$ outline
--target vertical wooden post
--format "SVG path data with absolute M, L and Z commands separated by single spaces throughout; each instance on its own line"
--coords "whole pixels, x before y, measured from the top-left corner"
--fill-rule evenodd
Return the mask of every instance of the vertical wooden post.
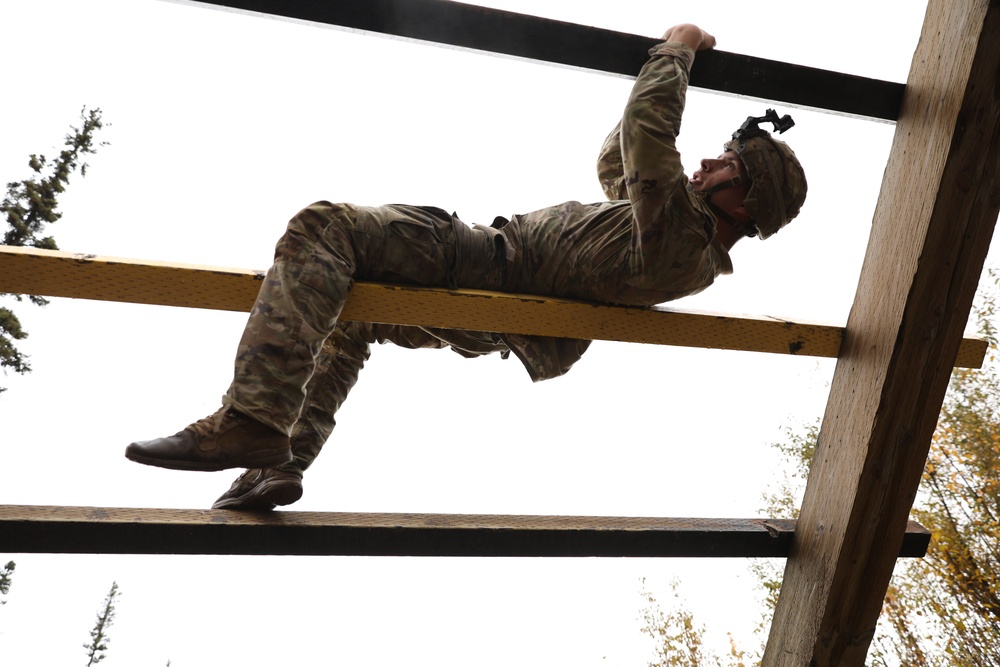
M 992 236 L 1000 205 L 1000 7 L 998 0 L 930 0 L 920 40 L 916 50 L 874 219 L 870 241 L 837 367 L 764 659 L 764 666 L 864 665 L 954 361 Z M 843 172 L 843 196 L 850 197 L 850 170 Z M 860 45 L 877 58 L 880 44 Z

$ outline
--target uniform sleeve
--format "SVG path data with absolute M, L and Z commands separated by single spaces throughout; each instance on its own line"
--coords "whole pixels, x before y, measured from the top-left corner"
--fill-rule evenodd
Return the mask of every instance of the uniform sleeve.
M 621 123 L 619 122 L 614 129 L 607 137 L 602 147 L 598 158 L 597 167 L 598 176 L 602 189 L 609 200 L 621 200 L 628 199 L 627 190 L 625 184 L 624 169 L 621 145 Z
M 690 69 L 694 59 L 694 51 L 687 45 L 675 42 L 665 42 L 650 50 L 651 56 L 636 79 L 620 124 L 620 143 L 627 198 L 632 202 L 635 231 L 640 239 L 662 223 L 662 213 L 667 200 L 677 192 L 678 188 L 686 188 L 686 180 L 676 142 L 680 129 Z

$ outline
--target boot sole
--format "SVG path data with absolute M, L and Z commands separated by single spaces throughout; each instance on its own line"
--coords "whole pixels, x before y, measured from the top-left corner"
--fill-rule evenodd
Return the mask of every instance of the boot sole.
M 292 456 L 290 448 L 283 448 L 250 452 L 240 457 L 224 461 L 194 461 L 148 457 L 126 449 L 126 458 L 136 463 L 174 470 L 212 472 L 235 468 L 272 468 L 291 461 Z
M 285 481 L 270 483 L 264 483 L 256 487 L 239 497 L 222 500 L 213 504 L 212 509 L 220 509 L 254 511 L 270 511 L 276 506 L 282 506 L 291 504 L 299 500 L 303 493 L 303 485 Z

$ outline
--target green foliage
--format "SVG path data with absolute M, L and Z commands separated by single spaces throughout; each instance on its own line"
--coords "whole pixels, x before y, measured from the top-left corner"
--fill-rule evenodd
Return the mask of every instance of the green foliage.
M 982 370 L 956 368 L 938 420 L 912 516 L 933 533 L 926 558 L 898 562 L 884 601 L 882 614 L 869 656 L 870 664 L 921 667 L 1000 667 L 1000 530 L 1000 381 L 996 353 L 997 280 L 993 275 L 992 286 L 981 292 L 976 312 L 980 332 L 991 342 L 991 353 Z M 818 434 L 817 425 L 789 435 L 786 442 L 776 447 L 797 466 L 798 487 L 803 485 Z M 780 588 L 780 571 L 758 567 L 757 573 L 773 604 Z M 769 498 L 769 511 L 795 505 L 795 495 L 788 484 Z
M 653 595 L 646 591 L 641 592 L 649 605 L 643 611 L 643 633 L 649 635 L 656 643 L 657 661 L 649 663 L 649 667 L 697 667 L 705 663 L 706 657 L 703 645 L 704 626 L 695 626 L 693 614 L 679 605 L 679 598 L 676 579 L 672 584 L 675 601 L 673 608 L 667 612 L 662 609 Z
M 0 207 L 10 228 L 3 237 L 3 244 L 8 245 L 52 249 L 58 249 L 52 237 L 42 236 L 46 224 L 58 221 L 62 215 L 57 209 L 58 197 L 68 184 L 70 175 L 79 168 L 81 176 L 85 176 L 88 165 L 80 160 L 84 155 L 96 153 L 98 145 L 94 143 L 95 132 L 103 127 L 100 108 L 88 111 L 84 108 L 81 112 L 81 127 L 71 127 L 73 133 L 65 135 L 64 148 L 56 159 L 51 161 L 43 155 L 31 154 L 28 164 L 35 175 L 27 179 L 7 184 L 7 194 Z
M 997 356 L 997 277 L 991 273 L 992 287 L 981 293 L 976 312 L 980 332 L 991 342 L 991 353 L 982 370 L 956 369 L 933 436 L 920 490 L 911 516 L 933 532 L 926 558 L 901 560 L 895 568 L 869 654 L 869 665 L 920 667 L 1000 667 L 1000 435 L 1000 367 Z M 704 655 L 703 628 L 683 609 L 664 614 L 649 595 L 643 632 L 657 640 L 659 661 L 650 667 L 705 664 L 741 667 L 748 656 L 734 647 L 729 656 Z M 797 518 L 798 506 L 819 435 L 819 423 L 796 430 L 786 428 L 786 439 L 775 446 L 792 465 L 792 471 L 766 499 L 765 513 L 770 517 Z M 764 637 L 780 591 L 782 571 L 774 561 L 758 559 L 750 563 L 764 593 L 764 608 L 757 635 Z
M 785 440 L 771 445 L 794 465 L 791 476 L 786 473 L 784 479 L 779 483 L 776 491 L 765 496 L 765 505 L 762 509 L 763 515 L 774 518 L 798 519 L 801 492 L 814 454 L 819 433 L 819 421 L 798 431 L 791 428 L 785 428 Z
M 785 440 L 772 444 L 793 466 L 790 475 L 787 471 L 774 492 L 764 495 L 765 504 L 761 509 L 761 514 L 766 517 L 794 519 L 798 518 L 802 492 L 816 447 L 820 425 L 818 421 L 814 424 L 799 429 L 785 428 Z M 754 631 L 761 641 L 756 662 L 762 657 L 770 620 L 777 605 L 783 576 L 784 560 L 756 558 L 749 561 L 749 567 L 757 581 L 763 596 L 763 611 Z
M 730 635 L 730 650 L 727 655 L 721 656 L 707 648 L 704 641 L 705 625 L 696 623 L 693 613 L 683 607 L 678 591 L 678 583 L 676 579 L 671 583 L 674 600 L 669 611 L 664 611 L 655 597 L 645 589 L 641 593 L 647 604 L 643 611 L 643 623 L 642 632 L 653 639 L 657 659 L 648 663 L 649 667 L 746 667 L 759 661 L 751 661 L 746 652 L 739 649 Z
M 0 570 L 0 596 L 6 596 L 9 592 L 12 581 L 12 576 L 16 565 L 14 561 L 10 561 L 6 565 L 3 570 Z M 6 604 L 6 600 L 0 599 L 0 605 Z
M 19 320 L 13 312 L 7 308 L 0 306 L 0 367 L 9 368 L 19 373 L 25 373 L 31 370 L 26 358 L 16 347 L 13 341 L 22 340 L 27 337 L 27 333 L 23 330 Z M 5 391 L 4 387 L 0 388 L 0 392 Z
M 924 474 L 919 503 L 911 515 L 933 533 L 927 556 L 898 568 L 883 614 L 896 633 L 882 642 L 884 652 L 909 665 L 1000 666 L 1000 519 L 1000 385 L 994 360 L 983 371 L 957 370 L 941 414 Z
M 117 583 L 113 582 L 111 589 L 106 597 L 102 608 L 98 613 L 94 628 L 90 631 L 91 643 L 82 645 L 87 649 L 88 660 L 87 667 L 91 667 L 102 661 L 106 656 L 110 639 L 108 632 L 113 622 L 115 614 L 115 601 L 119 594 Z
M 79 169 L 81 176 L 85 176 L 88 164 L 82 161 L 84 156 L 94 153 L 107 142 L 95 143 L 95 133 L 104 126 L 100 109 L 88 110 L 81 110 L 81 125 L 65 136 L 64 147 L 54 160 L 33 153 L 27 162 L 34 175 L 24 180 L 8 183 L 6 195 L 0 205 L 0 210 L 9 226 L 3 237 L 3 245 L 52 249 L 58 249 L 54 237 L 45 235 L 45 225 L 59 221 L 62 215 L 57 209 L 59 196 L 68 184 L 70 175 Z M 28 337 L 16 315 L 8 308 L 0 307 L 0 367 L 5 373 L 9 370 L 22 374 L 32 370 L 26 358 L 17 348 L 15 342 Z M 43 307 L 49 301 L 37 296 L 28 296 L 29 301 Z M 19 302 L 22 295 L 14 295 Z

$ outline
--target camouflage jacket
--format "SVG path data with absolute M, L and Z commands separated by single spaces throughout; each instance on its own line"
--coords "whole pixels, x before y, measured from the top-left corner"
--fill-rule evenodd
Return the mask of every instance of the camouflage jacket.
M 598 161 L 598 177 L 610 201 L 590 204 L 571 202 L 514 217 L 507 223 L 495 224 L 507 243 L 510 274 L 506 288 L 511 291 L 559 296 L 614 304 L 649 306 L 696 293 L 711 285 L 717 275 L 733 272 L 727 249 L 715 238 L 716 219 L 702 201 L 691 191 L 674 141 L 679 133 L 693 51 L 684 44 L 669 42 L 655 46 L 634 84 L 620 123 L 605 140 Z M 503 334 L 503 339 L 536 381 L 562 375 L 584 353 L 590 341 Z

